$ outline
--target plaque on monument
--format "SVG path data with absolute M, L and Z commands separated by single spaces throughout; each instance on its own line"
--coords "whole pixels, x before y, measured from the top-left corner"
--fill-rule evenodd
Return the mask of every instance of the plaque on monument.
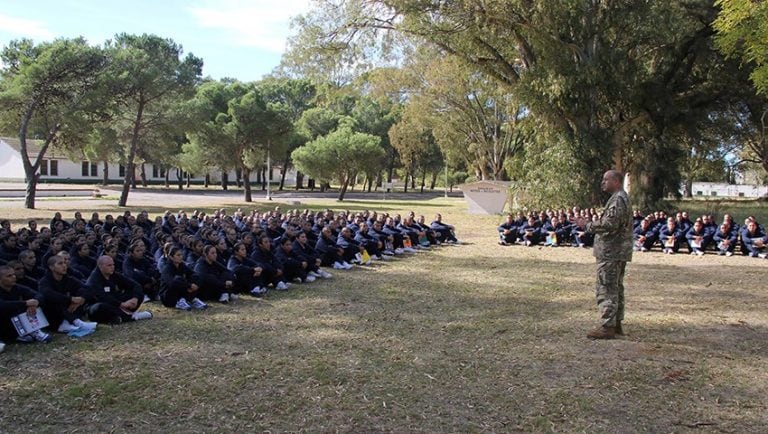
M 469 208 L 469 213 L 474 214 L 498 214 L 503 212 L 509 196 L 509 192 L 510 182 L 494 181 L 481 181 L 462 185 L 461 188 Z

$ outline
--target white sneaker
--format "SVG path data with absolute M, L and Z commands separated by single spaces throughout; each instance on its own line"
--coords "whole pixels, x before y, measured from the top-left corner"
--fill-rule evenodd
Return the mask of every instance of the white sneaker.
M 765 253 L 761 253 L 757 255 L 759 256 L 758 257 L 762 259 L 766 259 L 767 255 Z
M 696 251 L 696 255 L 701 256 L 703 256 L 705 253 L 703 251 L 699 250 L 700 251 Z
M 305 280 L 307 282 L 314 282 L 316 279 L 316 277 L 312 275 L 308 274 Z
M 257 297 L 261 297 L 266 291 L 266 289 L 264 289 L 259 286 L 255 286 L 250 292 L 251 295 Z
M 321 274 L 319 274 L 313 270 L 308 273 L 308 276 L 311 276 L 317 278 L 321 277 Z
M 326 278 L 324 279 L 331 278 L 332 276 L 332 274 L 327 272 L 326 271 L 321 269 L 319 272 L 322 278 Z
M 4 345 L 6 344 L 0 341 L 0 352 L 1 354 L 4 350 L 6 345 Z
M 293 282 L 300 284 L 304 282 L 303 281 L 301 277 L 297 277 L 293 279 Z
M 225 303 L 223 304 L 229 303 L 230 299 L 229 293 L 223 292 L 225 293 L 222 293 L 218 301 L 221 303 Z
M 234 293 L 229 293 L 230 302 L 231 301 L 235 301 L 239 300 L 239 295 Z
M 207 309 L 209 306 L 198 298 L 194 298 L 192 301 L 192 306 L 194 309 L 201 310 Z
M 733 254 L 734 253 L 730 251 L 726 251 L 725 256 L 727 257 L 731 257 Z
M 85 329 L 95 330 L 97 327 L 98 323 L 94 322 L 89 322 L 83 321 L 79 319 L 77 319 L 72 323 L 76 326 L 80 328 Z
M 388 256 L 393 256 L 394 254 L 394 252 L 392 250 L 386 249 L 382 251 L 382 254 Z
M 276 291 L 277 290 L 284 291 L 289 289 L 288 285 L 285 282 L 281 281 L 275 286 Z
M 346 268 L 344 269 L 352 269 L 353 267 L 353 265 L 345 261 L 341 264 Z
M 338 270 L 345 269 L 347 268 L 339 262 L 334 262 L 333 267 L 333 268 Z
M 394 253 L 400 255 L 398 254 L 403 254 L 404 252 L 405 251 L 401 248 L 396 248 L 394 252 Z
M 132 318 L 134 321 L 145 320 L 151 319 L 153 316 L 151 312 L 147 311 L 137 311 L 132 314 Z
M 151 300 L 147 295 L 144 295 L 143 300 L 142 304 L 143 303 L 147 303 L 152 301 Z
M 68 320 L 63 320 L 59 327 L 57 331 L 60 333 L 68 333 L 71 331 L 77 330 L 81 327 L 71 324 Z
M 177 302 L 175 306 L 175 310 L 176 309 L 184 311 L 188 311 L 192 309 L 192 308 L 189 304 L 184 298 L 180 298 Z

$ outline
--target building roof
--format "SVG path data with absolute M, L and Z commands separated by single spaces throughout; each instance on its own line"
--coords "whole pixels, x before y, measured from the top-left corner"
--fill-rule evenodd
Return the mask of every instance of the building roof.
M 27 151 L 30 158 L 35 158 L 39 155 L 43 142 L 42 140 L 27 139 Z M 48 148 L 45 157 L 47 159 L 70 159 L 65 153 L 60 150 L 57 150 L 52 146 Z M 21 152 L 21 146 L 18 138 L 6 137 L 0 137 L 0 141 L 4 142 L 17 152 Z

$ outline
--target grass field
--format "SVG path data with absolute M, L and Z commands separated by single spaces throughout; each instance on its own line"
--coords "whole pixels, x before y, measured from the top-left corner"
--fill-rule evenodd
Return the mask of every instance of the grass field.
M 626 338 L 613 341 L 592 342 L 584 336 L 597 322 L 593 296 L 594 259 L 588 249 L 503 247 L 496 245 L 496 216 L 468 216 L 461 200 L 437 199 L 417 202 L 311 201 L 302 207 L 360 209 L 414 210 L 430 217 L 439 210 L 447 222 L 455 224 L 464 246 L 448 246 L 384 263 L 335 273 L 333 279 L 302 285 L 260 301 L 246 297 L 228 306 L 215 305 L 206 312 L 183 313 L 152 305 L 154 320 L 111 327 L 101 325 L 95 334 L 77 341 L 60 335 L 49 345 L 11 345 L 0 357 L 0 432 L 213 432 L 691 432 L 765 432 L 768 422 L 768 291 L 765 279 L 768 261 L 738 257 L 637 254 L 628 268 Z M 30 215 L 48 219 L 56 208 L 69 217 L 75 209 L 108 211 L 114 203 L 51 201 L 32 213 L 2 204 L 1 215 L 19 222 Z M 189 202 L 136 205 L 154 212 L 190 207 Z M 208 203 L 207 209 L 237 206 L 227 203 Z

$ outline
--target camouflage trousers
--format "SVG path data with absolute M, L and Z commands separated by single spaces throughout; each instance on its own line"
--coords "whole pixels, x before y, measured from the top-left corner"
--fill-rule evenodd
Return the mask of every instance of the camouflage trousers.
M 596 299 L 598 305 L 602 325 L 606 327 L 615 327 L 617 321 L 621 322 L 624 317 L 624 290 L 623 281 L 625 273 L 626 261 L 598 261 L 597 266 Z

